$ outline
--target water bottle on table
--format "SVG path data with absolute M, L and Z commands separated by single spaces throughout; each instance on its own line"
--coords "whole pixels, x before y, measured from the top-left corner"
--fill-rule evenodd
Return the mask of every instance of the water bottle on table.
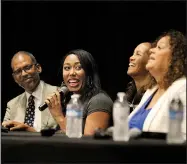
M 67 105 L 66 112 L 66 135 L 70 138 L 81 138 L 82 136 L 82 121 L 83 107 L 79 99 L 80 97 L 80 95 L 78 94 L 73 94 L 70 101 Z
M 117 98 L 113 105 L 113 119 L 114 123 L 113 136 L 113 140 L 116 141 L 128 141 L 129 139 L 129 131 L 128 120 L 128 116 L 130 111 L 128 102 L 126 96 L 127 95 L 123 92 L 118 92 L 117 94 Z
M 167 136 L 166 140 L 167 138 L 167 143 L 170 144 L 176 144 L 174 143 L 179 144 L 184 142 L 184 140 L 182 134 L 182 129 L 181 131 L 182 127 L 183 113 L 184 108 L 183 110 L 183 105 L 180 99 L 178 97 L 177 99 L 173 99 L 170 104 L 169 111 L 169 127 Z

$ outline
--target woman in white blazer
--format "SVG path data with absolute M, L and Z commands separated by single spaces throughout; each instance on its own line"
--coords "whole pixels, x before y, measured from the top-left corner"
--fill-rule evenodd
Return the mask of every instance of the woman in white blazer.
M 143 131 L 156 132 L 160 132 L 167 133 L 169 125 L 168 126 L 169 120 L 169 107 L 170 103 L 173 98 L 180 98 L 183 104 L 184 108 L 184 116 L 182 124 L 182 132 L 185 139 L 186 139 L 186 77 L 185 73 L 186 57 L 187 44 L 184 36 L 180 31 L 171 30 L 158 37 L 158 38 L 155 42 L 154 46 L 150 50 L 150 54 L 148 62 L 145 68 L 150 72 L 153 77 L 153 79 L 148 90 L 146 91 L 139 104 L 129 116 L 129 125 L 130 129 L 133 128 L 137 128 Z

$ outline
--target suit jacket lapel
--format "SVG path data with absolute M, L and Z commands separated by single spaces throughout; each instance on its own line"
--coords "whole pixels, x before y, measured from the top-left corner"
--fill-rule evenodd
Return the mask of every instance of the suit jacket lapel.
M 27 102 L 26 93 L 23 93 L 21 98 L 20 98 L 19 102 L 15 102 L 15 109 L 18 109 L 16 110 L 12 110 L 16 113 L 14 114 L 12 115 L 16 117 L 13 118 L 14 121 L 23 122 L 24 122 L 25 117 L 25 113 L 27 104 L 26 105 Z
M 48 110 L 45 109 L 44 111 L 41 111 L 41 129 L 45 129 L 43 128 L 47 127 L 49 117 L 48 114 Z M 48 91 L 47 93 L 47 87 L 45 83 L 44 83 L 43 87 L 42 100 L 43 103 L 42 104 L 45 102 L 46 98 L 48 95 L 47 96 Z
M 149 131 L 150 128 L 153 121 L 153 120 L 156 121 L 155 118 L 157 117 L 155 117 L 159 112 L 161 109 L 161 104 L 162 106 L 165 102 L 164 101 L 166 100 L 165 97 L 167 94 L 167 92 L 165 92 L 158 100 L 157 102 L 151 110 L 147 116 L 144 122 L 143 129 L 143 131 Z
M 47 128 L 50 123 L 50 118 L 52 117 L 50 112 L 48 108 L 45 109 L 45 110 L 41 112 L 41 127 L 42 129 Z M 47 97 L 48 96 L 54 92 L 54 88 L 52 88 L 49 86 L 44 82 L 43 90 L 42 99 L 43 103 L 44 103 Z

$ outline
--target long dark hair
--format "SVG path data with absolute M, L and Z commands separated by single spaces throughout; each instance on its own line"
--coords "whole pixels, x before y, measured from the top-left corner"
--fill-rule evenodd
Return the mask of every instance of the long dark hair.
M 95 61 L 92 55 L 88 52 L 82 49 L 75 49 L 77 50 L 72 50 L 67 53 L 63 58 L 61 62 L 61 70 L 62 72 L 63 65 L 65 60 L 68 55 L 73 54 L 77 56 L 80 61 L 80 63 L 85 72 L 85 76 L 86 76 L 85 80 L 85 84 L 84 85 L 82 89 L 81 87 L 81 95 L 80 99 L 82 103 L 87 103 L 90 99 L 93 96 L 100 92 L 101 90 L 100 78 L 99 78 L 97 66 Z M 68 98 L 65 100 L 67 100 L 64 105 L 68 102 Z M 70 94 L 72 94 L 71 92 Z
M 126 92 L 128 102 L 131 104 L 133 103 L 133 105 L 138 105 L 142 97 L 146 90 L 143 85 L 143 87 L 142 87 L 138 90 L 137 90 L 134 80 L 130 81 L 127 85 Z

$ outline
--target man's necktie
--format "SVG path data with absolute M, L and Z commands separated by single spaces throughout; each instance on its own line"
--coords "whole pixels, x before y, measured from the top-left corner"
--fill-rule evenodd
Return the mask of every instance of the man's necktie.
M 34 120 L 35 116 L 35 109 L 34 96 L 30 95 L 29 99 L 28 100 L 28 106 L 26 110 L 25 121 L 23 122 L 27 124 L 32 127 L 33 127 Z

